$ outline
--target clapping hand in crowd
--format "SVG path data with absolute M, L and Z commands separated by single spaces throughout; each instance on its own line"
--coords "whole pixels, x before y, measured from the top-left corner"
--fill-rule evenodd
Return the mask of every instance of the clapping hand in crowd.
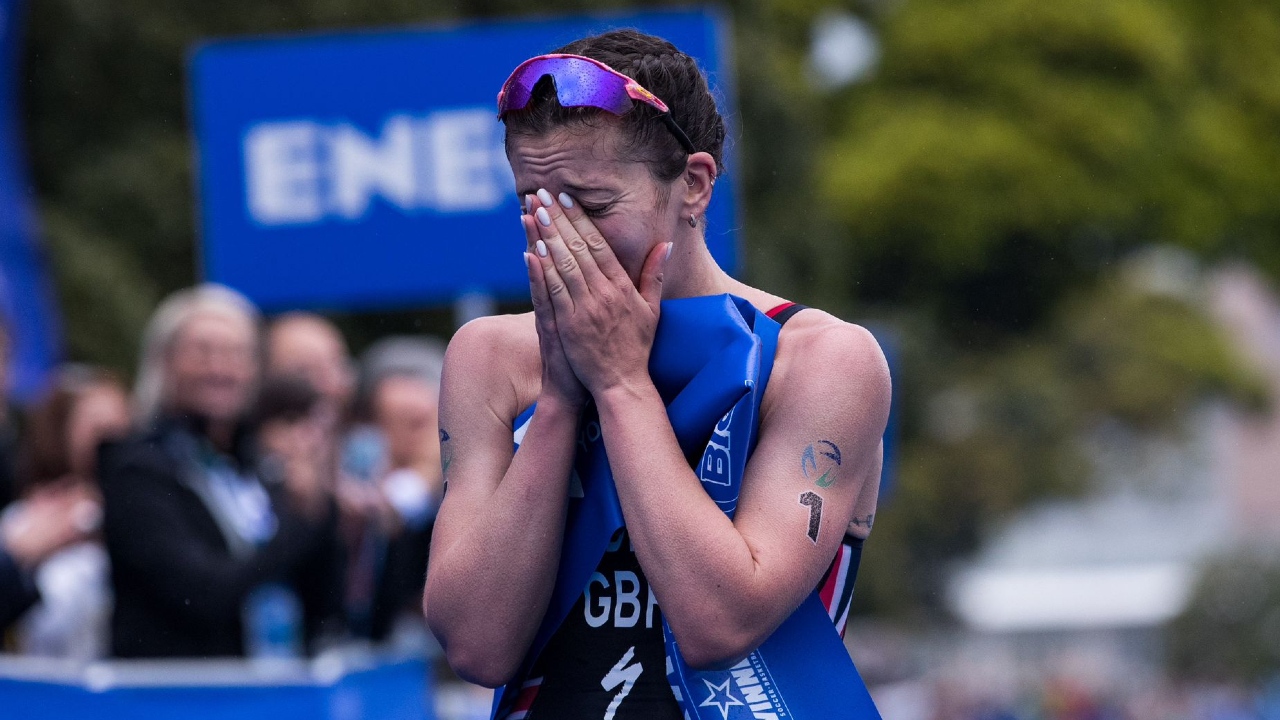
M 59 550 L 93 536 L 99 528 L 102 515 L 100 501 L 89 487 L 81 483 L 56 485 L 37 490 L 25 500 L 12 506 L 0 522 L 0 544 L 23 568 L 32 569 Z

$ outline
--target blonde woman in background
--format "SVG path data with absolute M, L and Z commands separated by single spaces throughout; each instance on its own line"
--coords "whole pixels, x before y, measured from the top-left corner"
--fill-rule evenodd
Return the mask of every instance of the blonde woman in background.
M 331 493 L 323 472 L 270 474 L 260 460 L 254 429 L 248 422 L 259 379 L 259 314 L 246 298 L 223 286 L 203 285 L 170 295 L 155 312 L 146 330 L 134 399 L 140 430 L 133 438 L 103 451 L 104 528 L 116 600 L 112 621 L 112 651 L 117 657 L 236 656 L 255 649 L 254 602 L 266 588 L 281 590 L 293 598 L 285 605 L 294 611 L 292 637 L 314 639 L 339 617 L 337 588 L 316 581 L 331 577 L 338 550 Z

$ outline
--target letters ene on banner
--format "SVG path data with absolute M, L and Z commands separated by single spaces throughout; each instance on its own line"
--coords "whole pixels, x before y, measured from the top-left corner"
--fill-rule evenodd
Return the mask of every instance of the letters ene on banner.
M 253 221 L 262 226 L 304 225 L 331 219 L 356 220 L 367 213 L 375 196 L 406 212 L 429 210 L 442 213 L 490 212 L 512 196 L 515 185 L 503 150 L 501 128 L 489 108 L 467 108 L 438 111 L 426 115 L 394 114 L 385 121 L 378 136 L 372 137 L 350 123 L 327 123 L 306 119 L 263 122 L 252 126 L 244 135 L 243 148 L 247 210 Z

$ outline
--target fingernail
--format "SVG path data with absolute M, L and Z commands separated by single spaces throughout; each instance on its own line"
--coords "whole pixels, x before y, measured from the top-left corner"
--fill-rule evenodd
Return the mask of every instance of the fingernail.
M 533 204 L 533 195 L 526 195 L 525 202 L 525 208 L 526 214 L 532 215 L 534 211 Z
M 564 208 L 568 209 L 574 207 L 574 203 L 571 197 L 567 193 L 561 192 L 558 197 L 561 204 Z
M 666 253 L 664 259 L 669 259 L 671 255 L 673 250 L 674 244 L 673 242 L 667 242 L 667 248 Z
M 532 270 L 533 266 L 534 260 L 533 256 L 528 252 L 524 252 L 523 256 L 527 269 Z
M 535 215 L 539 222 L 545 227 L 549 227 L 551 224 L 551 218 L 544 207 L 541 207 L 536 210 Z
M 545 189 L 539 189 L 537 193 L 539 199 L 545 207 L 551 207 L 553 203 L 552 195 Z
M 536 242 L 536 248 L 537 252 L 540 257 L 547 257 L 547 248 L 545 244 L 541 239 Z

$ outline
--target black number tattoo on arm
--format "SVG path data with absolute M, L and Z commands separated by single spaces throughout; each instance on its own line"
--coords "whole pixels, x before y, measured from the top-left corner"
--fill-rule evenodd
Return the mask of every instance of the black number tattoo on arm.
M 809 521 L 807 534 L 810 540 L 816 545 L 819 533 L 822 512 L 823 498 L 810 490 L 800 494 L 798 503 L 809 508 Z

